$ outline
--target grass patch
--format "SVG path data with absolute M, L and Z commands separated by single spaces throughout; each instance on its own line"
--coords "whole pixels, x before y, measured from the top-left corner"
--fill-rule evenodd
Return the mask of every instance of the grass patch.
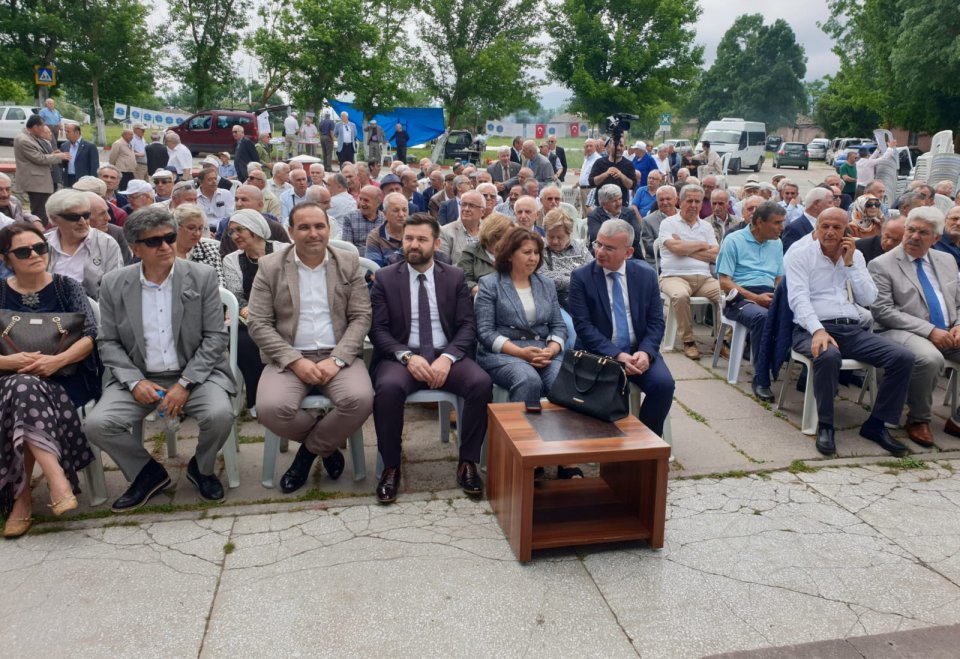
M 259 436 L 239 435 L 237 439 L 239 444 L 260 444 L 264 443 L 264 436 Z
M 50 524 L 52 525 L 36 526 L 31 527 L 28 534 L 32 536 L 56 533 L 66 530 L 66 526 L 62 524 Z
M 685 412 L 687 416 L 695 421 L 700 423 L 709 427 L 709 423 L 705 417 L 688 407 L 678 400 L 674 399 L 675 404 L 679 405 Z
M 802 460 L 793 460 L 788 468 L 788 472 L 792 474 L 807 473 L 812 473 L 817 471 L 817 468 L 812 467 L 808 465 Z
M 235 549 L 235 544 L 232 542 L 228 542 L 224 545 L 223 550 L 225 555 L 227 555 L 232 554 Z
M 155 457 L 162 456 L 166 443 L 166 435 L 162 432 L 158 432 L 153 435 L 147 440 L 151 446 L 151 454 Z
M 882 461 L 875 463 L 878 466 L 884 467 L 888 469 L 888 473 L 895 473 L 904 470 L 915 470 L 928 468 L 927 463 L 913 456 L 909 455 L 895 460 Z

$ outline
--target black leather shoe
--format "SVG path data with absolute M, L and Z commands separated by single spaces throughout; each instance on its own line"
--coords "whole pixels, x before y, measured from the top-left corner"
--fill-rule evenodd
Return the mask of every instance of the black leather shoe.
M 862 426 L 859 433 L 863 437 L 878 444 L 883 449 L 898 457 L 906 456 L 909 452 L 906 446 L 902 444 L 892 437 L 886 428 L 880 426 L 879 430 L 870 429 L 866 431 Z
M 754 382 L 752 384 L 752 392 L 756 398 L 763 402 L 771 403 L 774 402 L 775 398 L 769 386 L 759 385 Z
M 214 475 L 204 475 L 200 473 L 196 459 L 194 456 L 188 464 L 186 475 L 187 479 L 197 487 L 202 498 L 211 501 L 222 501 L 225 496 L 223 487 L 218 478 Z
M 292 464 L 282 477 L 280 483 L 280 488 L 283 493 L 290 493 L 295 491 L 304 485 L 309 477 L 312 465 L 317 455 L 311 452 L 302 443 Z
M 170 485 L 171 481 L 169 475 L 162 465 L 151 459 L 141 470 L 125 493 L 112 504 L 111 509 L 116 512 L 124 512 L 134 510 L 145 504 L 151 498 L 161 490 Z
M 382 504 L 387 504 L 395 502 L 397 498 L 401 475 L 400 467 L 385 468 L 378 483 L 375 493 L 378 502 Z
M 467 494 L 471 496 L 478 496 L 482 495 L 483 489 L 483 482 L 480 477 L 478 469 L 475 463 L 467 461 L 461 461 L 458 466 L 457 473 L 457 483 L 463 490 Z
M 322 458 L 322 463 L 324 468 L 332 480 L 337 480 L 344 471 L 345 460 L 341 451 L 336 449 L 335 452 L 328 456 Z
M 836 450 L 833 428 L 818 428 L 816 442 L 816 447 L 819 452 L 827 457 L 835 454 Z

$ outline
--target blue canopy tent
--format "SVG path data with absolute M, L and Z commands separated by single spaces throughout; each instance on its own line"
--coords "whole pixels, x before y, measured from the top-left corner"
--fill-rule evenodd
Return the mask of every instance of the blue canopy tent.
M 395 108 L 392 112 L 385 114 L 378 114 L 373 117 L 383 129 L 387 140 L 391 146 L 396 147 L 394 136 L 397 122 L 403 125 L 409 136 L 409 146 L 425 143 L 443 134 L 445 130 L 443 108 Z M 329 103 L 338 115 L 343 112 L 347 113 L 350 120 L 358 126 L 362 126 L 364 118 L 362 111 L 355 108 L 352 104 L 332 99 Z

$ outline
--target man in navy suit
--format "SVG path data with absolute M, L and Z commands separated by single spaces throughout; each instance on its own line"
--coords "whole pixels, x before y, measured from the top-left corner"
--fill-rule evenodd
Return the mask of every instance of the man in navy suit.
M 428 213 L 417 213 L 405 219 L 402 239 L 405 262 L 383 268 L 377 273 L 371 293 L 373 320 L 369 336 L 374 349 L 370 370 L 373 376 L 375 392 L 373 415 L 384 470 L 376 489 L 377 501 L 387 504 L 396 500 L 401 476 L 401 438 L 403 427 L 403 406 L 408 395 L 422 389 L 445 390 L 464 399 L 457 481 L 467 495 L 481 495 L 484 487 L 477 468 L 487 425 L 486 407 L 492 400 L 491 378 L 468 356 L 476 342 L 473 302 L 462 269 L 436 261 L 433 256 L 440 244 L 440 227 Z
M 99 154 L 97 148 L 93 144 L 82 139 L 79 124 L 65 124 L 65 131 L 67 139 L 60 148 L 62 152 L 71 153 L 71 159 L 63 163 L 65 186 L 70 187 L 83 176 L 92 176 L 96 177 L 99 166 Z
M 243 127 L 239 125 L 235 125 L 232 129 L 232 136 L 236 143 L 234 159 L 234 162 L 237 173 L 237 177 L 240 182 L 246 182 L 248 175 L 248 165 L 252 162 L 260 162 L 260 158 L 252 141 L 246 137 Z
M 437 218 L 440 227 L 459 220 L 460 197 L 465 193 L 473 189 L 468 177 L 464 176 L 457 176 L 453 182 L 454 197 L 445 201 L 440 204 L 439 211 Z
M 576 347 L 596 354 L 614 357 L 623 364 L 630 381 L 641 389 L 645 395 L 638 417 L 647 427 L 662 437 L 664 423 L 671 407 L 675 384 L 671 374 L 658 352 L 665 326 L 657 276 L 653 268 L 641 260 L 633 259 L 634 230 L 629 223 L 619 219 L 610 219 L 602 224 L 594 244 L 596 260 L 575 270 L 571 275 L 569 307 L 577 337 Z
M 814 231 L 817 218 L 822 211 L 832 206 L 833 196 L 832 191 L 826 188 L 816 187 L 808 192 L 804 200 L 804 210 L 798 218 L 788 224 L 781 235 L 784 254 L 788 251 L 793 244 Z

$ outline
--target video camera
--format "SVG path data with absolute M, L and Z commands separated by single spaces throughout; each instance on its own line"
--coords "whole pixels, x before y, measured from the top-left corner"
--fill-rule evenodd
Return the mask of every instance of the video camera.
M 606 118 L 605 132 L 610 135 L 616 145 L 622 137 L 624 132 L 629 130 L 631 121 L 635 121 L 641 119 L 637 115 L 626 113 L 616 113 Z

